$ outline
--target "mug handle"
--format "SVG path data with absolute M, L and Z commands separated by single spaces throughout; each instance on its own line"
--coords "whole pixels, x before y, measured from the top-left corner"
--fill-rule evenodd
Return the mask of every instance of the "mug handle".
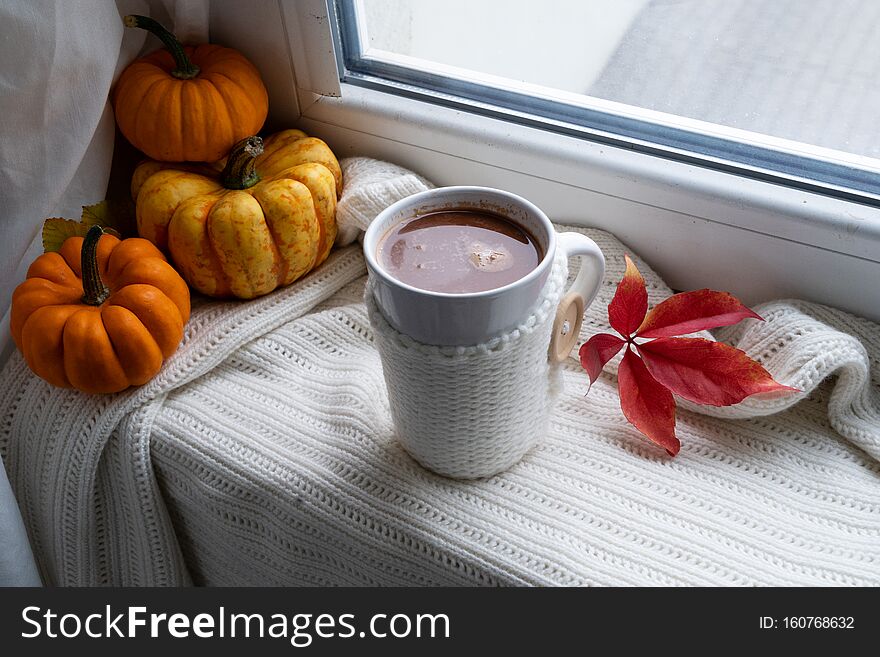
M 568 232 L 557 234 L 557 249 L 561 249 L 567 258 L 581 257 L 581 266 L 577 276 L 560 301 L 553 327 L 549 349 L 549 357 L 552 362 L 563 362 L 570 354 L 578 339 L 585 309 L 596 297 L 604 279 L 605 259 L 597 244 L 591 239 L 579 233 Z

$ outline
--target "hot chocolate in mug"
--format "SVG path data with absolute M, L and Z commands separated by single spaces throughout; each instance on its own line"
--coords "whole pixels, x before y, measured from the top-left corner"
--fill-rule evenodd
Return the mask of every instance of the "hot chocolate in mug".
M 585 308 L 596 296 L 604 275 L 604 258 L 598 246 L 589 238 L 578 233 L 557 233 L 546 215 L 534 204 L 510 192 L 485 187 L 457 186 L 428 190 L 403 199 L 386 208 L 370 225 L 365 235 L 363 245 L 376 303 L 391 326 L 416 341 L 431 345 L 472 345 L 484 342 L 517 326 L 536 304 L 546 283 L 558 250 L 568 257 L 580 257 L 582 261 L 579 273 L 560 303 L 559 333 L 570 338 L 556 350 L 560 353 L 572 346 Z M 440 292 L 414 287 L 395 278 L 382 264 L 379 253 L 383 238 L 398 224 L 412 218 L 447 211 L 470 211 L 499 215 L 523 229 L 533 238 L 542 256 L 536 266 L 521 278 L 500 287 L 479 292 L 457 293 Z

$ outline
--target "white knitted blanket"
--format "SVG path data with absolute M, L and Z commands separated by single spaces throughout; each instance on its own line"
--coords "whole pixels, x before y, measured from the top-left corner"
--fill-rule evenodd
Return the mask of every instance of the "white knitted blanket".
M 557 402 L 546 438 L 517 465 L 502 475 L 470 482 L 448 480 L 421 469 L 393 440 L 387 396 L 363 300 L 365 266 L 357 245 L 338 249 L 318 271 L 292 286 L 249 303 L 197 302 L 181 348 L 151 383 L 115 396 L 90 396 L 53 388 L 32 375 L 16 353 L 0 375 L 0 448 L 46 582 L 57 584 L 647 584 L 880 584 L 880 326 L 830 308 L 797 301 L 774 302 L 755 308 L 768 322 L 749 321 L 719 334 L 760 360 L 779 381 L 807 391 L 798 398 L 764 402 L 747 401 L 734 408 L 679 410 L 677 430 L 683 447 L 675 459 L 648 443 L 623 418 L 616 393 L 613 362 L 585 398 L 587 377 L 573 357 L 561 367 L 565 389 Z M 373 160 L 345 160 L 346 187 L 339 208 L 342 240 L 351 240 L 381 207 L 428 184 L 413 174 Z M 623 246 L 607 232 L 583 230 L 601 246 L 609 263 L 605 286 L 587 314 L 582 339 L 606 329 L 606 308 L 623 268 Z M 652 304 L 671 293 L 658 277 L 640 260 Z

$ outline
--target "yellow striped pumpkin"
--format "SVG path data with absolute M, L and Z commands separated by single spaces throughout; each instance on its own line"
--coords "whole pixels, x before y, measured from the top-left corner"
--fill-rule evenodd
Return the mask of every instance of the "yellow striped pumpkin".
M 196 290 L 209 296 L 251 299 L 299 279 L 327 258 L 336 236 L 336 205 L 342 182 L 342 173 L 336 157 L 325 143 L 298 130 L 286 130 L 266 138 L 248 137 L 234 146 L 227 159 L 211 165 L 170 164 L 148 160 L 137 167 L 132 180 L 132 195 L 135 200 L 139 234 L 169 253 L 184 279 Z

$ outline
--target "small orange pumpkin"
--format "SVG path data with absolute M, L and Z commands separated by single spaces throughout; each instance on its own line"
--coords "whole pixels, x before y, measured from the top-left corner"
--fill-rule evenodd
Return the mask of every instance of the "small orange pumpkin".
M 153 244 L 141 238 L 121 240 L 104 233 L 100 226 L 93 226 L 85 237 L 69 237 L 59 250 L 39 256 L 29 268 L 26 280 L 12 293 L 11 330 L 14 341 L 33 372 L 55 386 L 70 387 L 89 393 L 110 393 L 147 382 L 158 372 L 164 360 L 177 349 L 190 313 L 190 297 L 187 285 Z
M 268 113 L 268 94 L 257 69 L 240 53 L 233 49 L 211 44 L 183 47 L 174 36 L 153 19 L 143 16 L 131 15 L 124 18 L 125 26 L 146 29 L 156 35 L 167 47 L 136 60 L 123 71 L 114 90 L 114 108 L 117 124 L 129 142 L 153 159 L 163 161 L 215 161 L 221 159 L 237 141 L 260 130 Z

